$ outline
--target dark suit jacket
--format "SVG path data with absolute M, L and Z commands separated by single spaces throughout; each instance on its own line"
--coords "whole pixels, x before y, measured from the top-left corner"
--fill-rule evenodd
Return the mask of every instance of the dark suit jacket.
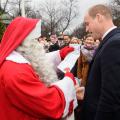
M 87 82 L 85 95 L 83 107 L 82 116 L 83 117 L 79 120 L 120 120 L 120 29 L 116 28 L 109 33 L 107 35 L 102 41 L 98 48 L 94 57 L 90 65 L 89 73 Z
M 54 44 L 49 46 L 49 52 L 50 52 L 54 51 L 59 50 L 60 47 L 59 46 L 57 42 Z

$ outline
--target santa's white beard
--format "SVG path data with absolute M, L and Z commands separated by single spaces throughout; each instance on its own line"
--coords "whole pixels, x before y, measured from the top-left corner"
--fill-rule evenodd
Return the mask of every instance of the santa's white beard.
M 58 79 L 56 72 L 53 67 L 53 63 L 48 59 L 47 58 L 45 54 L 46 54 L 42 44 L 40 44 L 37 40 L 33 40 L 27 39 L 22 43 L 22 45 L 18 47 L 16 51 L 18 52 L 30 62 L 33 68 L 39 76 L 41 81 L 43 81 L 46 85 L 50 85 L 52 83 L 59 80 Z

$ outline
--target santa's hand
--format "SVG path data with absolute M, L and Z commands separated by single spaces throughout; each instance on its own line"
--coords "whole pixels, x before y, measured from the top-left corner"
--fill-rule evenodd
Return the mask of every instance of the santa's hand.
M 76 91 L 76 95 L 78 100 L 83 100 L 84 97 L 85 87 L 81 87 L 78 85 L 75 86 Z
M 65 75 L 65 77 L 68 77 L 72 79 L 74 83 L 74 85 L 76 85 L 76 81 L 73 74 L 70 72 L 66 72 Z
M 63 60 L 66 56 L 67 54 L 75 50 L 73 49 L 75 48 L 67 46 L 63 48 L 59 51 L 60 53 L 61 59 Z

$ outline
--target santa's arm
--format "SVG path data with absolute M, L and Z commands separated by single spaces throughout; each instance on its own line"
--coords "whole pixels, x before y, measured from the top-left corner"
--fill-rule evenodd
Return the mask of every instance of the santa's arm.
M 6 94 L 11 104 L 19 110 L 23 112 L 36 118 L 42 119 L 46 118 L 55 119 L 59 119 L 62 117 L 64 117 L 70 113 L 74 106 L 75 109 L 76 105 L 76 95 L 74 85 L 74 83 L 71 78 L 67 76 L 62 80 L 55 83 L 48 88 L 39 80 L 35 74 L 31 73 L 31 70 L 27 70 L 27 68 L 23 69 L 22 70 L 22 71 L 16 74 L 16 71 L 13 77 L 13 74 L 9 74 L 9 81 L 11 81 L 6 84 L 5 92 L 6 90 Z
M 61 61 L 61 58 L 59 50 L 55 51 L 47 53 L 46 54 L 46 59 L 50 59 L 48 60 L 54 64 L 54 68 L 56 72 L 57 71 L 57 67 Z
M 62 60 L 71 52 L 75 49 L 72 47 L 67 46 L 65 47 L 60 50 L 59 50 L 52 52 L 46 53 L 46 58 L 50 60 L 54 65 L 55 70 L 57 70 L 57 67 L 61 61 Z

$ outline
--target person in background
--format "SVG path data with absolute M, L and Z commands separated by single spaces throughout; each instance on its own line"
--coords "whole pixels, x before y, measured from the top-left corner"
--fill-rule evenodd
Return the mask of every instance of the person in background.
M 55 51 L 60 49 L 58 48 L 60 48 L 58 43 L 58 39 L 56 35 L 51 35 L 50 38 L 51 43 L 49 47 L 49 52 Z
M 7 28 L 2 39 L 0 49 L 0 108 L 4 108 L 0 112 L 0 116 L 1 120 L 20 120 L 18 119 L 25 120 L 58 120 L 64 118 L 72 113 L 74 109 L 77 105 L 76 96 L 76 92 L 75 88 L 76 82 L 72 73 L 68 72 L 65 73 L 65 77 L 61 80 L 59 82 L 52 63 L 56 63 L 56 66 L 61 60 L 63 60 L 68 53 L 74 50 L 74 49 L 70 47 L 64 48 L 59 51 L 52 52 L 49 54 L 45 53 L 43 46 L 39 43 L 37 39 L 40 35 L 41 27 L 41 20 L 21 17 L 16 17 L 10 24 Z
M 88 34 L 83 42 L 83 45 L 81 46 L 80 53 L 80 57 L 78 59 L 77 75 L 77 76 L 80 80 L 81 78 L 81 86 L 85 86 L 86 85 L 87 77 L 88 73 L 89 65 L 92 59 L 97 47 L 95 45 L 95 40 L 92 36 L 91 34 Z
M 85 15 L 84 20 L 84 22 L 86 26 L 86 31 L 92 34 L 92 36 L 96 39 L 100 39 L 101 41 L 99 46 L 96 51 L 94 56 L 90 64 L 90 66 L 86 84 L 84 100 L 82 112 L 82 116 L 79 120 L 120 120 L 120 56 L 119 58 L 120 52 L 120 29 L 115 26 L 113 22 L 112 15 L 112 13 L 109 7 L 105 5 L 101 4 L 96 4 L 98 5 L 95 5 L 90 8 L 89 9 Z
M 64 40 L 62 36 L 59 36 L 58 38 L 58 42 L 60 49 L 64 44 Z
M 89 35 L 86 35 L 85 40 L 84 38 L 83 45 L 81 47 L 80 51 L 80 55 L 77 62 L 76 69 L 76 73 L 77 73 L 76 75 L 74 74 L 79 80 L 80 78 L 80 86 L 84 86 L 85 87 L 87 80 L 88 72 L 90 63 L 96 50 L 95 41 L 91 34 L 87 34 Z M 75 120 L 79 120 L 81 115 L 81 111 L 83 102 L 84 101 L 78 100 L 78 106 L 75 110 Z
M 80 44 L 80 42 L 78 38 L 76 37 L 72 37 L 70 41 L 70 44 Z
M 45 44 L 46 40 L 46 37 L 42 36 L 41 35 L 38 39 L 39 42 Z
M 41 35 L 38 39 L 39 43 L 43 44 L 43 46 L 45 50 L 46 54 L 47 53 L 49 52 L 48 48 L 49 50 L 49 43 L 47 41 L 46 37 L 42 36 Z
M 70 35 L 63 35 L 63 39 L 64 43 L 61 47 L 62 48 L 66 46 L 69 46 L 70 40 L 71 40 L 69 36 Z
M 97 46 L 98 47 L 100 43 L 100 41 L 101 40 L 97 39 L 95 41 L 95 46 Z
M 69 36 L 70 35 L 65 35 L 63 36 L 64 42 L 66 45 L 69 45 L 70 40 L 71 40 Z

